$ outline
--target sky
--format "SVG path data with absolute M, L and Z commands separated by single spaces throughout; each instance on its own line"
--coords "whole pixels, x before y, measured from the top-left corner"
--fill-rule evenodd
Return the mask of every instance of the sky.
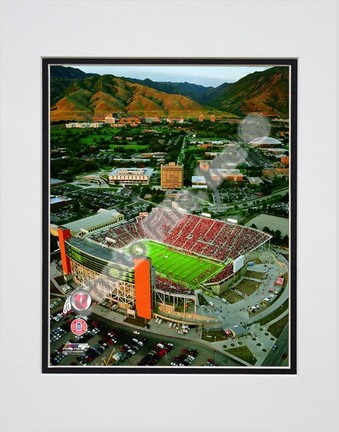
M 154 81 L 188 82 L 205 86 L 211 86 L 216 87 L 226 82 L 230 83 L 234 82 L 247 75 L 256 71 L 263 71 L 273 66 L 266 66 L 262 67 L 254 66 L 184 66 L 171 65 L 161 66 L 154 65 L 140 66 L 128 65 L 124 66 L 110 65 L 88 65 L 84 66 L 80 65 L 71 65 L 87 73 L 108 74 L 112 74 L 119 77 L 144 79 L 148 78 Z

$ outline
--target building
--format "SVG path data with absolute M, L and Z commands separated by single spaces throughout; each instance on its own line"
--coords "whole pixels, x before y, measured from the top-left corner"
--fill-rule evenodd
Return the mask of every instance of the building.
M 166 122 L 170 124 L 175 123 L 180 124 L 184 124 L 185 121 L 184 118 L 180 117 L 175 117 L 173 118 L 168 118 L 167 117 Z
M 183 167 L 180 165 L 178 165 L 174 162 L 170 162 L 166 165 L 161 165 L 161 187 L 164 189 L 181 189 L 183 185 Z
M 204 121 L 205 118 L 203 114 L 200 114 L 198 119 L 200 123 L 201 122 Z
M 206 142 L 202 143 L 199 143 L 197 146 L 198 148 L 209 149 L 213 148 L 215 146 L 210 142 Z
M 257 149 L 261 151 L 261 152 L 266 153 L 273 155 L 278 155 L 280 158 L 281 154 L 284 154 L 288 152 L 288 150 L 284 148 L 268 148 L 262 147 Z
M 207 179 L 203 176 L 192 176 L 191 180 L 192 184 L 192 188 L 198 189 L 196 188 L 202 189 L 206 189 L 208 188 L 206 180 Z
M 200 160 L 198 161 L 199 165 L 199 169 L 202 171 L 209 171 L 210 166 L 209 165 L 209 161 L 207 160 Z
M 287 156 L 282 156 L 280 160 L 282 164 L 287 165 L 289 164 L 289 157 Z
M 96 215 L 91 216 L 72 222 L 68 223 L 63 226 L 68 229 L 69 229 L 72 235 L 84 234 L 88 234 L 104 228 L 107 228 L 120 222 L 124 221 L 124 216 L 120 213 L 113 209 L 112 210 L 100 209 Z
M 210 175 L 212 180 L 215 181 L 223 180 L 234 181 L 243 181 L 244 175 L 237 169 L 230 169 L 214 168 L 210 170 Z
M 69 205 L 73 203 L 73 200 L 70 198 L 59 195 L 51 195 L 50 198 L 50 207 L 51 211 L 55 210 L 61 207 Z
M 210 121 L 213 122 L 215 122 L 216 118 L 215 119 L 215 115 L 212 114 L 210 117 Z
M 109 115 L 104 118 L 105 123 L 110 124 L 115 124 L 116 120 L 112 115 Z
M 148 153 L 143 153 L 139 154 L 134 158 L 152 158 L 150 157 L 157 159 L 164 159 L 165 155 L 166 157 L 166 152 L 150 152 Z
M 100 128 L 105 123 L 101 122 L 71 122 L 73 123 L 68 123 L 65 125 L 67 129 L 68 128 Z
M 142 120 L 146 123 L 160 123 L 161 120 L 160 117 L 156 116 L 152 117 L 144 117 Z
M 119 124 L 132 126 L 134 127 L 140 124 L 141 122 L 140 118 L 136 116 L 133 116 L 129 117 L 123 117 L 119 119 Z
M 56 179 L 52 178 L 50 178 L 50 187 L 52 188 L 57 186 L 61 186 L 60 185 L 65 183 L 65 180 Z
M 288 176 L 289 174 L 289 168 L 267 168 L 262 171 L 263 176 L 272 177 L 277 176 L 275 175 Z
M 109 183 L 113 183 L 117 182 L 121 184 L 127 185 L 140 184 L 149 184 L 151 177 L 153 173 L 153 169 L 149 168 L 117 168 L 111 172 L 109 176 Z
M 263 183 L 262 179 L 259 177 L 247 177 L 247 179 L 250 185 L 252 185 L 256 186 L 261 184 L 262 183 Z
M 282 144 L 281 141 L 278 140 L 274 138 L 266 136 L 262 137 L 259 137 L 254 139 L 249 142 L 249 145 L 256 147 L 263 147 L 280 146 L 281 148 Z

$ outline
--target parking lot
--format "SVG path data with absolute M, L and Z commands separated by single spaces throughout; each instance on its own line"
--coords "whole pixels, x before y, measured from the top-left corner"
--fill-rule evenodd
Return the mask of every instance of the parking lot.
M 78 315 L 70 314 L 63 316 L 61 308 L 62 302 L 51 309 L 51 329 L 50 338 L 51 366 L 137 366 L 141 367 L 158 366 L 178 367 L 193 366 L 239 366 L 239 364 L 213 349 L 200 345 L 188 340 L 154 334 L 142 329 L 137 329 L 113 322 L 92 313 L 89 317 L 81 316 L 87 320 L 88 330 L 85 335 L 79 337 L 74 335 L 70 330 L 70 323 Z M 79 353 L 66 355 L 62 350 L 67 342 L 88 344 L 90 346 L 83 355 Z M 172 330 L 174 336 L 177 330 Z

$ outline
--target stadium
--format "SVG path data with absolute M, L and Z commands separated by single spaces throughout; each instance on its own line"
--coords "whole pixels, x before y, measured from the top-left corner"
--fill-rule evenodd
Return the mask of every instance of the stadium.
M 92 297 L 99 302 L 107 298 L 113 307 L 125 311 L 127 315 L 148 320 L 155 316 L 190 323 L 201 323 L 207 318 L 196 313 L 199 303 L 199 293 L 208 291 L 214 295 L 220 294 L 241 278 L 246 269 L 248 261 L 263 248 L 269 247 L 271 236 L 259 230 L 179 211 L 172 208 L 156 207 L 149 213 L 143 213 L 131 221 L 123 221 L 95 232 L 86 234 L 82 232 L 72 238 L 70 230 L 60 226 L 58 230 L 60 250 L 64 275 L 71 275 L 76 283 L 82 284 L 84 288 L 90 290 Z

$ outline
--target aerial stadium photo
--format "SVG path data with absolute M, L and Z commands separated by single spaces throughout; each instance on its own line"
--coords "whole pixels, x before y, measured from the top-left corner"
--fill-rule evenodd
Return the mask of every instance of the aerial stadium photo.
M 296 369 L 295 203 L 296 147 L 296 59 L 60 59 L 44 58 L 43 63 L 43 149 L 44 163 L 43 198 L 44 278 L 43 295 L 43 373 L 295 373 Z

